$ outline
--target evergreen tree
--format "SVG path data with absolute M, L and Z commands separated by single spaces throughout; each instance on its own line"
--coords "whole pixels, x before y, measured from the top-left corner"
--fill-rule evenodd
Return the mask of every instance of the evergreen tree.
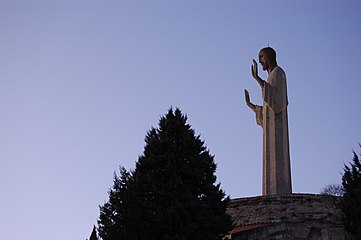
M 90 237 L 89 240 L 98 240 L 97 236 L 96 227 L 94 226 Z
M 127 204 L 130 201 L 126 198 L 128 195 L 129 187 L 131 180 L 131 174 L 124 168 L 120 166 L 120 175 L 114 174 L 113 188 L 109 192 L 109 201 L 100 207 L 100 216 L 98 222 L 98 232 L 100 237 L 104 240 L 126 239 L 125 224 L 128 211 Z
M 119 181 L 119 177 L 115 178 L 114 186 L 110 193 L 110 199 L 101 209 L 101 214 L 99 222 L 99 234 L 104 240 L 119 239 L 157 240 L 162 239 L 170 240 L 209 239 L 218 239 L 232 227 L 230 218 L 225 211 L 229 199 L 216 182 L 216 165 L 213 157 L 206 148 L 199 136 L 195 136 L 195 132 L 187 122 L 187 117 L 183 115 L 179 109 L 174 110 L 170 109 L 168 113 L 160 119 L 158 129 L 152 128 L 148 133 L 145 139 L 146 143 L 143 154 L 138 160 L 135 170 L 131 174 L 123 172 L 121 176 L 126 175 L 125 180 Z
M 344 190 L 344 194 L 341 203 L 341 207 L 343 211 L 344 215 L 344 222 L 346 230 L 352 234 L 357 238 L 355 239 L 361 239 L 361 164 L 358 155 L 354 152 L 353 162 L 350 167 L 345 165 L 344 169 L 344 173 L 342 179 L 342 183 Z

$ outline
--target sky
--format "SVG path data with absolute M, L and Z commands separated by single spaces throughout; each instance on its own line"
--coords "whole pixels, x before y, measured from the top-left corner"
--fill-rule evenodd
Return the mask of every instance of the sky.
M 327 184 L 340 183 L 344 165 L 353 159 L 353 150 L 360 154 L 361 130 L 361 79 L 359 71 L 361 67 L 361 1 L 323 0 L 266 1 L 242 0 L 52 0 L 0 0 L 0 239 L 18 240 L 29 239 L 46 240 L 87 239 L 99 215 L 99 206 L 107 201 L 114 173 L 121 166 L 132 170 L 143 151 L 145 135 L 171 107 L 180 108 L 215 158 L 218 167 L 216 174 L 223 190 L 232 198 L 255 196 L 261 195 L 262 169 L 262 129 L 256 125 L 254 113 L 245 105 L 243 91 L 248 88 L 253 102 L 262 104 L 260 87 L 251 76 L 250 68 L 260 49 L 269 45 L 277 51 L 278 64 L 285 70 L 287 77 L 289 105 L 288 109 L 293 193 L 317 193 Z M 260 70 L 260 76 L 266 80 L 267 74 Z

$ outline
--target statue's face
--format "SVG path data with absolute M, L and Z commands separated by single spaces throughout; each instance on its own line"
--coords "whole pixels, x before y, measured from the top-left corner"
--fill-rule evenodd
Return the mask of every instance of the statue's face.
M 266 55 L 262 50 L 259 54 L 259 62 L 262 66 L 263 68 L 263 70 L 267 70 L 269 67 L 269 63 Z

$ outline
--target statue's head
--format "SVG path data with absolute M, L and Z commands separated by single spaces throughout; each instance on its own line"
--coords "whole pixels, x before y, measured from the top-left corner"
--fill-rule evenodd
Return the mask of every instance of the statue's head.
M 266 47 L 262 49 L 261 49 L 259 53 L 259 61 L 261 64 L 263 68 L 263 70 L 268 70 L 269 67 L 271 67 L 273 68 L 277 66 L 276 55 L 276 53 L 274 49 L 270 47 Z

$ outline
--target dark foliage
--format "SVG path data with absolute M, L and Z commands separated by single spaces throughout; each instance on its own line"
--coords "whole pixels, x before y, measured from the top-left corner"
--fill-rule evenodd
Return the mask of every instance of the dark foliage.
M 119 176 L 115 176 L 113 189 L 109 193 L 109 201 L 101 209 L 101 214 L 99 220 L 99 235 L 105 240 L 125 239 L 150 240 L 156 239 L 177 240 L 185 240 L 194 239 L 205 240 L 218 239 L 232 227 L 230 218 L 225 212 L 229 200 L 216 182 L 214 157 L 209 153 L 200 137 L 195 135 L 194 131 L 187 122 L 187 117 L 183 115 L 179 109 L 174 110 L 170 109 L 168 113 L 160 119 L 158 129 L 152 128 L 148 133 L 145 140 L 146 144 L 143 155 L 139 157 L 135 170 L 131 174 L 122 168 Z
M 107 203 L 100 207 L 100 216 L 98 222 L 98 232 L 100 237 L 105 240 L 118 239 L 126 239 L 125 236 L 125 223 L 129 220 L 127 219 L 129 212 L 128 203 L 130 200 L 128 196 L 129 188 L 132 179 L 131 174 L 125 168 L 121 167 L 119 176 L 114 173 L 114 177 L 113 188 L 109 192 L 109 199 Z
M 344 189 L 344 193 L 343 198 L 341 202 L 341 207 L 343 211 L 344 215 L 344 222 L 346 230 L 355 236 L 356 239 L 361 239 L 361 164 L 358 155 L 354 152 L 353 164 L 351 162 L 350 166 L 345 165 L 344 169 L 344 173 L 342 179 L 342 184 Z
M 94 226 L 90 237 L 89 240 L 98 240 L 97 234 L 96 227 Z

